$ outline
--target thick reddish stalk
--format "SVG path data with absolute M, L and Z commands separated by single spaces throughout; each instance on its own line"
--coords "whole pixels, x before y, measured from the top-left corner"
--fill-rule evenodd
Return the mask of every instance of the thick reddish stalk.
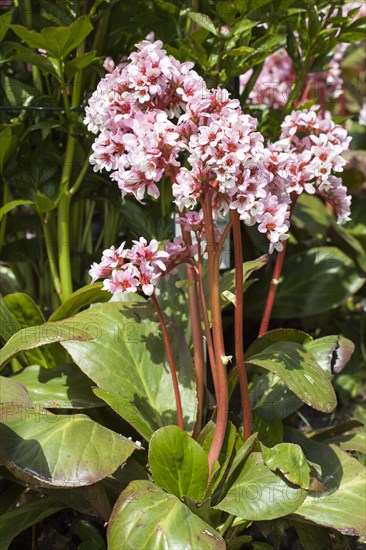
M 283 250 L 278 253 L 274 270 L 271 281 L 270 286 L 267 297 L 264 311 L 258 335 L 259 337 L 267 332 L 270 320 L 274 302 L 277 292 L 277 288 L 282 271 L 286 251 L 287 243 L 287 239 L 283 243 Z M 292 194 L 291 197 L 290 217 L 289 219 L 290 221 L 298 196 L 296 194 Z
M 243 262 L 242 241 L 240 221 L 239 215 L 236 211 L 232 211 L 234 245 L 235 267 L 235 349 L 236 363 L 239 381 L 241 397 L 241 401 L 243 416 L 243 430 L 244 428 L 243 439 L 246 440 L 251 434 L 251 421 L 250 398 L 244 358 L 243 329 Z
M 169 363 L 173 385 L 175 397 L 177 412 L 178 425 L 183 431 L 184 425 L 182 409 L 180 394 L 174 359 L 170 343 L 166 325 L 163 315 L 157 300 L 155 294 L 152 294 L 151 298 L 154 305 L 156 309 L 160 322 Z
M 198 255 L 199 256 L 198 263 L 198 271 L 197 276 L 198 280 L 202 314 L 204 323 L 208 354 L 209 358 L 210 364 L 214 385 L 216 388 L 217 381 L 216 380 L 215 357 L 212 338 L 209 320 L 206 300 L 204 286 L 203 286 L 202 263 L 202 256 L 199 248 Z
M 267 332 L 271 316 L 273 306 L 281 273 L 284 261 L 287 241 L 284 241 L 283 246 L 283 250 L 278 253 L 274 270 L 271 281 L 269 290 L 266 301 L 264 312 L 261 323 L 258 335 L 259 337 Z
M 212 215 L 211 201 L 211 197 L 208 193 L 203 202 L 203 207 L 206 231 L 207 248 L 208 258 L 208 273 L 212 322 L 212 330 L 215 359 L 215 364 L 210 367 L 215 369 L 214 381 L 217 406 L 217 414 L 215 430 L 208 456 L 209 468 L 210 474 L 216 460 L 218 460 L 225 437 L 228 419 L 228 386 L 226 365 L 224 364 L 225 354 L 222 325 L 220 298 L 219 269 L 220 254 L 216 249 L 214 226 Z
M 201 430 L 202 424 L 203 405 L 204 393 L 205 363 L 204 356 L 203 337 L 201 325 L 198 293 L 197 286 L 197 279 L 194 266 L 187 264 L 186 269 L 187 280 L 195 282 L 188 289 L 188 298 L 191 322 L 192 324 L 192 331 L 194 362 L 196 383 L 197 401 L 197 417 L 193 433 L 194 437 L 198 435 Z M 182 229 L 182 236 L 187 246 L 190 246 L 192 243 L 190 234 Z

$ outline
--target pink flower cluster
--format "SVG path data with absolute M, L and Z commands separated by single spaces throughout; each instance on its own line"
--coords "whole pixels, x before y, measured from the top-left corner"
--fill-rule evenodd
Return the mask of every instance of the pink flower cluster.
M 347 195 L 347 188 L 343 186 L 340 178 L 333 175 L 342 171 L 347 161 L 341 156 L 349 147 L 351 139 L 344 128 L 334 123 L 329 112 L 318 114 L 314 107 L 310 110 L 303 110 L 295 111 L 286 117 L 282 125 L 282 130 L 279 141 L 273 144 L 269 149 L 268 160 L 270 164 L 269 168 L 275 175 L 272 185 L 276 186 L 283 198 L 283 192 L 301 194 L 304 190 L 311 194 L 316 193 L 321 196 L 333 206 L 338 217 L 338 223 L 349 221 L 351 197 Z
M 151 296 L 161 276 L 174 270 L 179 264 L 190 261 L 192 251 L 188 250 L 182 239 L 178 237 L 172 242 L 164 243 L 164 250 L 159 250 L 159 241 L 153 240 L 149 243 L 142 237 L 137 241 L 133 241 L 132 249 L 126 249 L 124 241 L 118 248 L 112 247 L 103 251 L 102 259 L 99 264 L 94 262 L 89 272 L 93 282 L 99 279 L 104 279 L 102 288 L 112 293 L 122 292 L 133 293 L 141 290 L 146 296 Z
M 248 225 L 259 224 L 258 230 L 265 233 L 270 241 L 270 250 L 282 250 L 282 241 L 287 238 L 289 229 L 287 204 L 283 204 L 268 186 L 274 175 L 266 169 L 265 161 L 265 152 L 262 135 L 256 131 L 256 120 L 250 116 L 243 114 L 237 101 L 228 99 L 213 109 L 212 104 L 208 104 L 205 110 L 200 112 L 200 120 L 196 131 L 192 133 L 187 147 L 190 154 L 188 159 L 191 169 L 182 167 L 177 174 L 176 181 L 173 185 L 173 195 L 179 209 L 195 207 L 204 194 L 210 193 L 215 215 L 225 214 L 230 210 L 237 210 L 242 221 Z M 191 109 L 190 102 L 187 103 L 187 114 Z M 210 99 L 215 102 L 215 93 Z
M 314 111 L 295 111 L 285 119 L 279 141 L 265 148 L 263 136 L 256 130 L 256 120 L 242 112 L 239 101 L 231 98 L 225 89 L 208 90 L 202 78 L 191 68 L 192 64 L 179 62 L 165 53 L 160 42 L 144 41 L 130 57 L 130 63 L 106 75 L 91 98 L 85 119 L 90 130 L 100 134 L 94 142 L 91 160 L 95 170 L 111 171 L 110 178 L 118 183 L 123 197 L 129 193 L 141 202 L 146 194 L 159 197 L 158 183 L 163 176 L 170 176 L 174 200 L 180 212 L 193 209 L 203 201 L 210 200 L 215 218 L 236 209 L 245 225 L 258 224 L 258 230 L 266 235 L 270 242 L 270 252 L 283 249 L 283 241 L 288 239 L 291 193 L 299 194 L 304 190 L 310 193 L 318 192 L 333 204 L 340 221 L 348 219 L 350 201 L 345 188 L 333 173 L 342 170 L 345 163 L 340 154 L 348 148 L 350 138 L 342 128 L 332 122 L 329 114 L 321 116 Z M 204 231 L 202 216 L 192 212 L 184 216 L 184 227 L 200 226 L 201 238 Z M 135 272 L 131 289 L 144 284 L 131 265 L 126 276 Z M 124 255 L 144 276 L 149 269 L 145 264 L 140 268 L 132 257 Z M 109 262 L 111 251 L 107 252 L 98 269 L 110 268 Z M 111 287 L 122 282 L 113 275 L 107 284 Z M 148 279 L 154 284 L 156 269 Z M 189 168 L 182 164 L 186 156 Z
M 90 161 L 96 171 L 109 170 L 113 180 L 117 181 L 123 196 L 131 192 L 138 200 L 142 200 L 145 192 L 155 197 L 160 195 L 156 184 L 165 175 L 172 175 L 179 165 L 177 159 L 185 144 L 176 127 L 169 119 L 180 115 L 183 111 L 187 97 L 204 93 L 206 89 L 204 82 L 191 68 L 193 63 L 181 63 L 172 57 L 167 55 L 160 41 L 152 42 L 145 40 L 129 57 L 130 62 L 120 69 L 116 68 L 101 81 L 89 101 L 86 111 L 85 122 L 91 132 L 100 134 L 95 140 Z

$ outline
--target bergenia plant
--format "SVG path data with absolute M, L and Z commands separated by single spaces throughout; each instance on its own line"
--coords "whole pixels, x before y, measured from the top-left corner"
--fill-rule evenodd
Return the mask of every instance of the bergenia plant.
M 343 41 L 358 41 L 363 20 L 359 6 L 325 5 L 325 1 L 283 2 L 248 1 L 207 3 L 207 13 L 198 13 L 198 3 L 136 1 L 136 15 L 125 2 L 100 3 L 82 3 L 83 14 L 70 26 L 57 25 L 37 33 L 28 15 L 23 25 L 11 25 L 12 13 L 1 21 L 27 45 L 6 41 L 3 52 L 14 60 L 14 72 L 28 55 L 35 65 L 29 69 L 40 93 L 38 110 L 56 82 L 54 121 L 36 120 L 19 139 L 19 160 L 30 135 L 44 138 L 25 158 L 35 157 L 52 138 L 51 156 L 58 165 L 62 142 L 64 153 L 60 184 L 50 200 L 38 187 L 31 197 L 15 194 L 12 177 L 18 163 L 3 156 L 0 171 L 15 199 L 1 210 L 0 245 L 17 247 L 13 208 L 34 209 L 48 259 L 49 281 L 54 281 L 56 309 L 38 307 L 26 293 L 11 293 L 0 299 L 3 346 L 0 361 L 6 375 L 0 377 L 0 490 L 5 486 L 5 502 L 0 513 L 0 546 L 6 550 L 22 530 L 32 527 L 31 547 L 44 544 L 48 515 L 65 518 L 70 539 L 81 541 L 79 549 L 234 549 L 315 548 L 351 548 L 355 537 L 366 536 L 364 520 L 365 446 L 361 415 L 332 425 L 339 395 L 350 384 L 349 395 L 359 395 L 353 385 L 365 356 L 361 328 L 354 328 L 353 319 L 362 319 L 366 259 L 356 227 L 349 233 L 340 225 L 351 220 L 351 197 L 343 180 L 352 137 L 331 112 L 326 92 L 312 102 L 310 92 L 332 88 L 332 99 L 341 94 Z M 150 35 L 117 65 L 111 56 L 124 54 L 152 28 L 168 45 Z M 10 150 L 21 124 L 0 134 Z M 129 32 L 142 9 L 150 15 L 133 34 Z M 338 385 L 337 376 L 350 359 L 351 375 Z M 62 11 L 43 3 L 50 11 L 46 19 L 55 22 Z M 64 21 L 72 20 L 75 3 L 66 3 Z M 149 25 L 163 10 L 168 24 Z M 45 178 L 45 190 L 55 178 L 52 170 Z M 42 279 L 42 296 L 47 303 L 47 284 Z M 177 28 L 172 44 L 163 37 Z M 361 342 L 357 351 L 348 337 Z M 341 324 L 335 309 L 346 316 Z
M 204 329 L 217 406 L 216 425 L 208 456 L 210 475 L 220 455 L 227 429 L 229 408 L 228 365 L 231 359 L 225 350 L 220 299 L 220 257 L 224 241 L 232 228 L 234 239 L 235 265 L 235 364 L 239 378 L 243 416 L 243 439 L 251 436 L 250 398 L 244 360 L 243 333 L 243 263 L 241 223 L 255 226 L 269 239 L 269 252 L 279 252 L 268 300 L 260 330 L 260 336 L 266 332 L 289 233 L 291 213 L 298 196 L 304 192 L 321 195 L 334 209 L 341 224 L 349 219 L 351 199 L 337 174 L 342 171 L 346 162 L 341 154 L 349 148 L 350 139 L 344 129 L 333 122 L 329 113 L 317 112 L 316 108 L 295 111 L 285 118 L 279 140 L 266 146 L 263 137 L 256 129 L 256 120 L 242 111 L 239 101 L 231 98 L 225 89 L 208 89 L 204 81 L 193 69 L 191 63 L 181 63 L 166 54 L 160 41 L 144 41 L 130 57 L 130 62 L 120 70 L 116 69 L 101 81 L 89 102 L 86 119 L 89 130 L 98 133 L 90 160 L 96 170 L 108 170 L 112 180 L 117 182 L 123 197 L 130 194 L 142 203 L 146 194 L 159 197 L 159 183 L 164 176 L 169 177 L 183 235 L 172 242 L 159 243 L 153 240 L 149 245 L 142 236 L 129 250 L 122 244 L 104 251 L 102 261 L 93 265 L 90 271 L 93 280 L 104 279 L 103 288 L 112 293 L 141 291 L 152 299 L 160 318 L 175 391 L 178 426 L 184 429 L 182 408 L 175 368 L 164 319 L 154 291 L 160 280 L 181 264 L 185 264 L 194 287 L 190 292 L 190 313 L 194 323 L 195 364 L 198 406 L 196 433 L 201 428 L 204 396 L 204 363 L 201 324 Z M 206 262 L 209 298 L 205 295 L 204 266 Z M 225 230 L 220 231 L 216 220 L 227 217 Z

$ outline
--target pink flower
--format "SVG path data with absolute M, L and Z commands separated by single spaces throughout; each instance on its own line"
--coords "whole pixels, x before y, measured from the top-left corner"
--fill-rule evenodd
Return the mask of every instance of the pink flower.
M 103 66 L 105 70 L 109 73 L 112 73 L 115 67 L 115 63 L 113 59 L 110 57 L 106 57 L 103 63 Z

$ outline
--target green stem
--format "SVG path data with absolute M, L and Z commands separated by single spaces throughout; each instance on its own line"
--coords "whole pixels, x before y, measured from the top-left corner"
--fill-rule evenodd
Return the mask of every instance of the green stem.
M 59 270 L 62 289 L 61 296 L 62 303 L 73 293 L 71 266 L 70 259 L 69 225 L 70 213 L 70 195 L 65 191 L 59 202 L 58 209 L 57 230 L 59 250 Z
M 50 218 L 44 218 L 40 214 L 40 218 L 43 230 L 45 241 L 48 260 L 51 274 L 55 290 L 60 299 L 62 293 L 62 289 L 60 280 L 57 268 L 57 263 L 56 258 L 54 252 L 54 243 L 51 235 L 50 226 Z
M 75 129 L 78 119 L 77 113 L 70 111 L 70 106 L 66 91 L 66 87 L 62 72 L 62 83 L 64 103 L 67 117 L 69 122 L 68 135 L 64 163 L 60 185 L 61 196 L 58 207 L 57 231 L 59 250 L 59 270 L 62 288 L 61 300 L 64 301 L 71 295 L 73 290 L 70 257 L 70 238 L 69 233 L 70 207 L 71 195 L 69 189 L 77 141 L 75 133 Z M 79 106 L 81 94 L 82 75 L 82 71 L 78 71 L 75 75 L 73 85 L 71 107 L 75 107 Z M 85 45 L 81 44 L 77 50 L 77 58 L 85 52 Z M 87 169 L 84 164 L 82 171 L 76 183 L 80 185 L 83 175 L 83 171 Z
M 223 525 L 219 530 L 222 537 L 223 537 L 230 528 L 232 525 L 235 519 L 235 516 L 231 514 L 229 514 Z
M 88 170 L 90 162 L 89 163 L 90 150 L 87 155 L 81 170 L 75 182 L 69 191 L 70 195 L 73 196 L 77 191 L 83 181 L 86 174 Z

